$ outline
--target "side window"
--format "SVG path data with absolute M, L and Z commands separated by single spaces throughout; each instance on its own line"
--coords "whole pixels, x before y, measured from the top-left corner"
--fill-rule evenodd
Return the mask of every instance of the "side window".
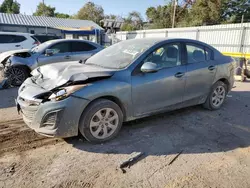
M 72 42 L 72 51 L 75 52 L 76 52 L 91 51 L 96 49 L 96 47 L 86 42 Z
M 0 43 L 6 43 L 5 35 L 0 35 Z
M 26 37 L 22 36 L 15 36 L 13 40 L 13 43 L 17 43 L 22 42 L 26 40 Z
M 52 49 L 54 54 L 63 53 L 71 52 L 70 45 L 70 43 L 68 42 L 62 42 L 57 44 L 56 44 L 50 47 L 50 49 Z
M 15 35 L 0 35 L 0 43 L 13 43 L 14 39 L 15 39 Z
M 167 44 L 157 49 L 149 55 L 147 57 L 144 61 L 144 63 L 147 62 L 151 62 L 157 64 L 158 68 L 160 69 L 164 68 L 168 68 L 177 66 L 181 65 L 180 50 L 180 45 L 178 44 Z
M 198 63 L 199 62 L 206 61 L 206 54 L 204 49 L 205 48 L 201 46 L 197 46 L 192 44 L 188 44 L 186 45 L 187 53 L 187 60 L 188 64 Z

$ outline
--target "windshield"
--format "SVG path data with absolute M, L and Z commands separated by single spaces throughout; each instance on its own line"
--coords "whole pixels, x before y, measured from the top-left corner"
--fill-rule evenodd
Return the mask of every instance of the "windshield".
M 31 51 L 32 54 L 39 53 L 43 52 L 51 43 L 50 41 L 43 43 L 37 46 L 32 48 Z
M 90 64 L 106 68 L 117 69 L 122 69 L 126 67 L 131 64 L 134 60 L 144 52 L 156 42 L 155 40 L 126 40 L 128 41 L 123 41 L 113 45 L 101 51 L 93 56 L 87 60 L 85 64 Z

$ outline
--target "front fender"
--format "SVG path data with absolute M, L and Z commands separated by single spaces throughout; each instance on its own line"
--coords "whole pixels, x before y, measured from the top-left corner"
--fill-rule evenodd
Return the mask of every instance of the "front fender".
M 131 85 L 128 83 L 123 81 L 119 81 L 112 79 L 108 79 L 106 80 L 98 81 L 90 84 L 82 89 L 74 93 L 73 96 L 78 97 L 79 97 L 92 101 L 99 98 L 106 97 L 114 97 L 118 99 L 122 104 L 126 113 L 126 120 L 131 120 L 133 116 L 133 111 L 131 95 Z
M 9 59 L 11 63 L 11 66 L 19 65 L 23 65 L 28 66 L 31 70 L 32 68 L 32 67 L 36 62 L 31 60 L 30 58 L 24 58 L 16 56 L 11 56 Z

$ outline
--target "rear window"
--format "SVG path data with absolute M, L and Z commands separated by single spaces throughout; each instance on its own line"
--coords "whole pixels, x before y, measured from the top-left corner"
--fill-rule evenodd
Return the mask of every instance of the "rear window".
M 18 43 L 22 42 L 26 40 L 26 37 L 18 35 L 7 35 L 1 34 L 0 37 L 0 43 Z
M 13 43 L 17 43 L 22 42 L 26 40 L 26 37 L 22 36 L 15 36 L 13 42 Z
M 72 42 L 72 52 L 78 52 L 87 51 L 91 51 L 96 49 L 96 47 L 86 42 Z

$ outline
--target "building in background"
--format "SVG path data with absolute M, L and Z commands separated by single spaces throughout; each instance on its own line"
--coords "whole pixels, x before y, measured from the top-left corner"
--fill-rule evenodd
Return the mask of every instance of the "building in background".
M 118 30 L 119 32 L 124 22 L 124 20 L 110 19 L 105 19 L 101 21 L 103 23 L 103 27 L 105 30 L 106 34 L 109 34 L 116 33 Z
M 82 39 L 90 40 L 94 42 L 101 43 L 103 34 L 105 30 L 97 24 L 92 21 L 88 20 L 83 20 L 67 19 L 51 17 L 37 16 L 26 15 L 18 14 L 14 14 L 0 13 L 0 31 L 11 32 L 19 32 L 35 34 L 52 34 L 63 38 Z

